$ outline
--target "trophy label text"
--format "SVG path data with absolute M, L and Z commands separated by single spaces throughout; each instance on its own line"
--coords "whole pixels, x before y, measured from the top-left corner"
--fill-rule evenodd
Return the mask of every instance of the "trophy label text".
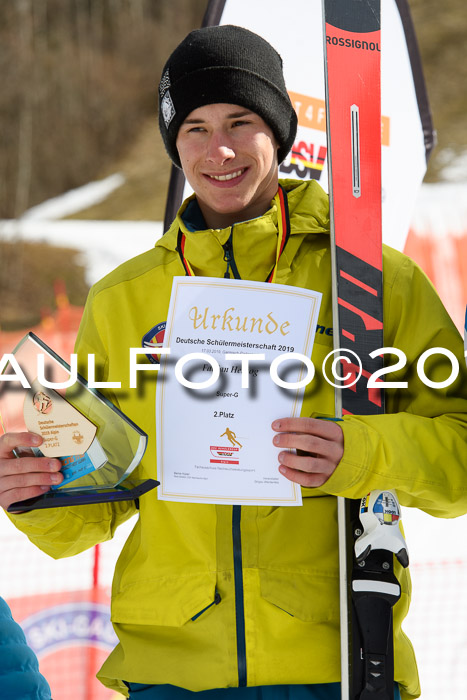
M 66 455 L 81 455 L 88 450 L 96 434 L 97 429 L 95 425 L 65 399 L 53 389 L 44 387 L 35 379 L 26 393 L 23 409 L 24 420 L 28 430 L 41 435 L 44 441 L 40 448 L 43 455 L 51 457 L 60 457 Z

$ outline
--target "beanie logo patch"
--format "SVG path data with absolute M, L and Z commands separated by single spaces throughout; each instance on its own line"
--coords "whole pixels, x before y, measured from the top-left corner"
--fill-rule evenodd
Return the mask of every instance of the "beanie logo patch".
M 167 90 L 164 96 L 161 101 L 161 109 L 164 122 L 167 129 L 168 129 L 171 122 L 176 113 L 171 96 L 169 91 Z
M 171 84 L 169 73 L 169 72 L 168 68 L 164 73 L 161 79 L 159 86 L 159 92 L 161 97 L 163 96 L 166 91 L 170 88 Z

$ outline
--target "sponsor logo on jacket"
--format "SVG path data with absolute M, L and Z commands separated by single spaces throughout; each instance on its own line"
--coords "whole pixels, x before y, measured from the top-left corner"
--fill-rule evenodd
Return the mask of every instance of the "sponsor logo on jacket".
M 165 333 L 166 321 L 157 324 L 143 336 L 142 343 L 142 347 L 146 349 L 156 350 L 162 347 Z M 147 356 L 150 362 L 158 365 L 160 357 L 155 351 L 154 353 L 148 353 Z

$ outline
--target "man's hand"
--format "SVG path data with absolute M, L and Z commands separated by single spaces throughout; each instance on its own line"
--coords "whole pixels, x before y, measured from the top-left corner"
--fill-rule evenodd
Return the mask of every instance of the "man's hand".
M 7 509 L 12 503 L 41 495 L 50 489 L 51 485 L 59 484 L 63 479 L 63 475 L 58 473 L 61 467 L 60 460 L 47 457 L 14 457 L 13 449 L 23 447 L 39 447 L 43 441 L 41 436 L 28 432 L 6 434 L 0 436 L 0 506 Z
M 333 473 L 341 460 L 344 450 L 343 432 L 338 423 L 321 419 L 301 417 L 302 418 L 285 418 L 276 420 L 272 424 L 272 429 L 279 433 L 273 439 L 274 446 L 285 448 L 290 448 L 298 452 L 281 451 L 278 456 L 280 464 L 279 471 L 290 480 L 306 487 L 321 487 Z

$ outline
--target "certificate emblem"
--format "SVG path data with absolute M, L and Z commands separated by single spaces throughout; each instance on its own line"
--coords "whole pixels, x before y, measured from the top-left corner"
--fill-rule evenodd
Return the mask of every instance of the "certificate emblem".
M 220 436 L 222 437 L 225 435 L 231 444 L 233 446 L 237 446 L 240 448 L 242 447 L 241 443 L 236 439 L 236 435 L 234 431 L 233 432 L 230 428 L 226 428 L 225 432 Z
M 212 464 L 233 464 L 238 465 L 239 463 L 238 454 L 237 454 L 240 448 L 235 448 L 223 446 L 215 446 L 210 446 L 211 457 L 209 462 Z
M 220 435 L 221 439 L 224 435 L 231 444 L 227 446 L 221 446 L 211 445 L 210 450 L 212 458 L 210 460 L 210 464 L 232 464 L 237 465 L 240 463 L 238 453 L 242 447 L 242 445 L 237 439 L 237 437 L 234 431 L 227 427 L 224 433 Z

